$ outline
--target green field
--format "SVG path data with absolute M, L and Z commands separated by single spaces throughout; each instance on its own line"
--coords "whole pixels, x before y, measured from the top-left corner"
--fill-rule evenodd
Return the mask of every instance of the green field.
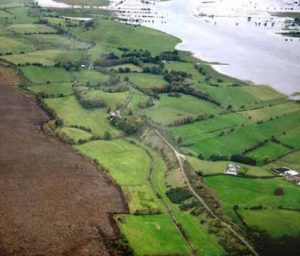
M 192 197 L 177 204 L 171 202 L 168 192 L 176 188 L 188 190 L 178 163 L 170 149 L 162 148 L 163 141 L 150 132 L 154 129 L 160 131 L 175 146 L 184 153 L 191 166 L 191 174 L 202 190 L 200 179 L 210 188 L 204 191 L 208 196 L 212 192 L 230 218 L 242 225 L 232 208 L 237 205 L 238 211 L 248 225 L 266 231 L 275 238 L 285 235 L 300 235 L 299 212 L 279 209 L 281 207 L 298 210 L 300 206 L 299 188 L 293 183 L 275 176 L 270 170 L 282 166 L 300 170 L 300 106 L 269 87 L 252 85 L 218 73 L 207 63 L 192 57 L 190 53 L 178 51 L 178 61 L 165 61 L 162 56 L 164 51 L 173 51 L 180 40 L 164 33 L 144 27 L 121 24 L 100 10 L 84 9 L 46 11 L 38 8 L 28 7 L 0 9 L 0 58 L 13 64 L 25 78 L 24 85 L 35 94 L 39 94 L 46 105 L 52 110 L 57 121 L 53 131 L 61 140 L 74 145 L 75 149 L 98 165 L 120 185 L 128 204 L 129 213 L 114 216 L 121 231 L 137 255 L 189 255 L 208 256 L 236 255 L 224 243 L 224 236 L 228 236 L 223 225 L 214 230 L 210 223 L 215 221 L 202 208 L 201 203 Z M 241 175 L 236 177 L 222 174 L 231 161 L 210 161 L 212 155 L 230 158 L 233 154 L 242 154 L 256 160 L 259 167 L 241 164 Z M 131 100 L 121 114 L 123 120 L 142 120 L 143 126 L 135 135 L 128 134 L 122 125 L 114 127 L 108 118 L 110 110 L 118 109 L 132 96 Z M 180 71 L 189 74 L 188 78 L 168 83 L 163 77 L 167 72 Z M 58 0 L 70 4 L 106 5 L 109 0 Z M 133 61 L 121 54 L 147 51 L 155 58 L 143 59 L 136 56 Z M 72 21 L 59 16 L 93 16 L 94 20 L 87 22 Z M 0 0 L 0 7 L 22 3 L 31 4 L 29 0 Z M 90 102 L 105 101 L 106 107 L 88 109 L 83 100 Z M 142 72 L 145 67 L 161 68 L 159 75 Z M 274 190 L 282 187 L 283 196 L 274 196 Z M 117 61 L 107 63 L 100 62 L 110 57 Z M 183 209 L 183 203 L 192 203 L 191 208 Z M 227 219 L 221 209 L 216 209 L 223 219 Z M 157 93 L 164 85 L 168 93 Z M 259 206 L 264 209 L 255 211 L 249 208 Z M 208 198 L 207 204 L 215 204 L 214 199 Z M 191 124 L 180 124 L 189 119 Z M 192 96 L 196 89 L 199 97 Z M 173 93 L 184 90 L 185 94 Z M 106 18 L 98 17 L 100 12 Z
M 0 57 L 3 59 L 14 64 L 19 65 L 35 64 L 36 63 L 41 64 L 45 66 L 52 66 L 61 61 L 79 61 L 82 57 L 82 52 L 78 51 L 59 50 L 55 49 L 52 49 L 48 50 L 41 50 L 30 52 L 23 54 L 18 54 Z
M 0 24 L 4 25 L 17 24 L 32 24 L 37 22 L 38 20 L 38 16 L 28 15 L 29 9 L 27 8 L 21 7 L 19 8 L 9 8 L 7 9 L 10 14 L 10 16 L 8 16 L 8 19 L 1 19 L 0 17 Z M 20 4 L 24 5 L 24 1 L 17 1 L 19 2 L 13 1 L 16 3 L 11 3 L 13 2 L 11 1 L 8 1 L 6 6 L 2 6 L 0 3 L 0 7 L 6 7 L 17 6 L 14 4 L 20 5 Z M 31 3 L 30 1 L 24 0 L 28 2 L 26 3 Z
M 104 135 L 105 132 L 109 131 L 111 135 L 115 136 L 120 134 L 120 132 L 112 127 L 109 122 L 107 118 L 106 109 L 99 109 L 87 110 L 83 108 L 73 95 L 68 97 L 58 98 L 51 98 L 45 99 L 46 104 L 57 113 L 58 116 L 63 120 L 65 125 L 68 126 L 76 125 L 85 127 L 91 129 L 93 133 L 100 135 Z
M 272 160 L 275 160 L 288 153 L 291 152 L 291 149 L 279 144 L 271 142 L 268 142 L 268 143 L 261 147 L 247 154 L 246 155 L 251 157 L 257 160 L 259 164 L 263 164 Z
M 158 87 L 159 88 L 167 84 L 167 83 L 163 78 L 162 76 L 158 75 L 149 74 L 145 73 L 128 73 L 120 75 L 120 77 L 128 77 L 130 82 L 134 83 L 134 84 L 140 88 L 154 88 Z
M 82 96 L 87 100 L 104 100 L 107 104 L 107 105 L 113 109 L 115 109 L 123 103 L 129 95 L 129 93 L 128 91 L 124 92 L 113 93 L 105 92 L 101 90 L 90 89 L 90 90 L 83 87 L 84 88 L 80 88 Z
M 86 31 L 81 28 L 76 28 L 72 30 L 74 34 L 83 38 L 83 39 L 96 42 L 96 47 L 91 49 L 89 53 L 92 60 L 96 60 L 104 53 L 114 52 L 119 53 L 118 48 L 126 46 L 130 49 L 145 49 L 149 50 L 152 54 L 158 54 L 162 51 L 172 50 L 179 41 L 178 39 L 158 31 L 154 30 L 150 30 L 141 26 L 131 26 L 112 21 L 113 20 L 96 19 L 97 26 L 95 30 L 90 31 Z
M 63 96 L 67 96 L 73 94 L 73 91 L 72 86 L 70 82 L 63 82 L 61 83 L 57 82 L 53 82 L 53 83 L 37 85 L 30 86 L 29 89 L 35 93 L 42 94 L 46 94 L 46 95 L 58 97 Z
M 205 175 L 220 174 L 224 173 L 225 170 L 231 162 L 225 161 L 220 161 L 214 162 L 202 160 L 192 157 L 188 157 L 188 162 L 192 165 L 193 169 Z M 268 168 L 262 167 L 257 167 L 245 165 L 241 165 L 241 173 L 248 176 L 261 177 L 272 176 L 272 174 Z
M 25 66 L 27 67 L 22 67 L 21 70 L 26 77 L 33 83 L 37 84 L 41 84 L 57 82 L 71 82 L 72 78 L 71 74 L 64 69 L 63 68 L 51 67 L 43 67 L 29 66 Z
M 132 64 L 125 64 L 121 65 L 116 65 L 109 68 L 109 70 L 112 70 L 118 72 L 120 68 L 123 69 L 127 69 L 127 67 L 130 71 L 131 72 L 141 72 L 144 70 L 140 67 Z
M 251 125 L 237 127 L 233 126 L 232 129 L 222 131 L 224 128 L 224 124 L 222 124 L 223 128 L 222 130 L 216 130 L 213 135 L 211 130 L 208 134 L 201 134 L 200 130 L 198 135 L 193 136 L 193 142 L 189 136 L 187 141 L 183 140 L 183 143 L 189 145 L 185 150 L 191 152 L 196 156 L 201 153 L 205 158 L 215 154 L 223 156 L 228 156 L 236 154 L 240 154 L 244 151 L 273 136 L 278 137 L 285 133 L 287 134 L 291 131 L 295 131 L 296 127 L 300 126 L 300 112 L 287 114 L 277 119 L 267 121 L 260 124 L 249 124 Z M 172 128 L 172 132 L 182 136 L 184 140 L 184 134 L 193 134 L 190 132 L 186 132 L 190 129 L 195 131 L 201 124 L 205 125 L 205 123 L 200 122 L 198 127 L 197 123 L 185 126 Z M 266 149 L 271 158 L 273 158 L 289 151 L 290 150 L 285 150 L 277 145 L 272 144 Z M 213 123 L 214 119 L 206 121 L 207 122 Z
M 216 114 L 221 110 L 217 106 L 207 101 L 201 100 L 189 95 L 182 95 L 178 98 L 169 96 L 165 94 L 159 94 L 160 100 L 152 107 L 146 109 L 141 112 L 149 117 L 154 121 L 165 125 L 169 124 L 173 122 L 177 119 L 183 116 L 195 116 L 203 114 Z
M 135 213 L 136 212 L 146 210 L 147 212 L 148 208 L 151 212 L 151 209 L 155 211 L 156 210 L 163 211 L 163 207 L 161 202 L 157 197 L 152 189 L 150 185 L 146 184 L 142 185 L 135 185 L 123 186 L 123 190 L 129 203 L 129 208 L 131 213 Z
M 65 135 L 69 138 L 73 140 L 75 143 L 79 143 L 80 140 L 89 140 L 92 136 L 92 134 L 88 132 L 81 129 L 69 127 L 64 127 L 60 129 L 58 133 L 60 135 L 64 134 Z
M 269 164 L 268 167 L 269 168 L 277 168 L 281 166 L 283 166 L 300 171 L 300 160 L 299 162 L 300 156 L 300 151 L 296 151 L 274 162 Z
M 143 150 L 125 140 L 115 140 L 113 141 L 96 141 L 87 143 L 87 144 L 76 146 L 76 148 L 86 155 L 90 156 L 91 158 L 96 159 L 104 166 L 108 169 L 108 171 L 111 175 L 120 185 L 140 185 L 145 184 L 147 177 L 150 164 L 150 160 L 147 156 Z
M 105 82 L 109 80 L 109 76 L 100 72 L 92 70 L 83 69 L 81 70 L 73 73 L 74 79 L 80 83 L 84 84 L 95 85 Z
M 229 216 L 234 217 L 232 209 L 233 205 L 239 205 L 241 208 L 246 207 L 250 207 L 262 205 L 262 206 L 270 208 L 276 208 L 280 206 L 285 208 L 298 209 L 300 206 L 300 193 L 299 189 L 296 185 L 281 178 L 263 179 L 242 178 L 229 176 L 215 176 L 204 178 L 205 183 L 214 191 Z M 274 190 L 280 186 L 284 191 L 284 196 L 274 196 Z
M 247 224 L 248 225 L 253 228 L 257 228 L 260 230 L 266 231 L 270 234 L 275 238 L 281 237 L 285 235 L 294 236 L 300 236 L 300 212 L 296 211 L 270 209 L 272 210 L 261 210 L 257 211 L 245 210 L 241 210 L 239 211 L 242 216 Z
M 299 104 L 290 102 L 289 103 L 285 103 L 272 106 L 268 106 L 254 110 L 252 110 L 240 112 L 240 114 L 247 118 L 251 119 L 254 122 L 265 120 L 286 114 L 295 112 L 300 110 Z
M 174 136 L 180 136 L 183 140 L 183 144 L 187 144 L 194 143 L 203 139 L 214 137 L 220 134 L 220 132 L 224 130 L 226 131 L 230 129 L 239 127 L 249 124 L 249 120 L 237 114 L 229 114 L 227 115 L 221 115 L 214 118 L 203 121 L 196 122 L 191 124 L 172 127 L 169 129 Z
M 174 255 L 178 254 L 189 255 L 190 251 L 178 230 L 176 228 L 173 224 L 170 218 L 166 215 L 156 215 L 138 216 L 127 215 L 123 216 L 117 216 L 119 225 L 122 231 L 129 240 L 132 247 L 134 248 L 136 255 L 153 255 L 153 253 L 160 255 Z
M 89 44 L 85 42 L 78 41 L 71 37 L 62 36 L 60 35 L 50 34 L 48 35 L 32 35 L 25 37 L 33 41 L 35 43 L 34 44 L 38 45 L 40 49 L 53 49 L 62 48 L 70 50 L 76 50 L 85 49 L 89 47 Z
M 14 32 L 23 34 L 28 33 L 56 33 L 56 30 L 51 27 L 45 25 L 39 24 L 14 24 L 9 26 L 8 25 L 8 29 Z
M 0 36 L 0 52 L 3 56 L 4 55 L 8 53 L 19 54 L 23 52 L 25 52 L 32 51 L 36 49 L 36 46 L 29 41 L 25 39 L 16 37 L 11 37 L 11 38 L 4 35 L 2 36 Z

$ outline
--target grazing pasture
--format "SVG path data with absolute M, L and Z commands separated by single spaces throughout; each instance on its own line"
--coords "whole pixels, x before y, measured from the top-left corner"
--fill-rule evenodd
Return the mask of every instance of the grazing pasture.
M 82 28 L 76 28 L 72 29 L 72 32 L 79 37 L 85 40 L 92 41 L 96 42 L 96 47 L 92 48 L 89 52 L 91 59 L 94 60 L 98 59 L 102 54 L 111 52 L 120 53 L 120 51 L 118 48 L 125 46 L 130 49 L 140 49 L 149 50 L 152 54 L 156 55 L 163 51 L 173 50 L 176 44 L 180 42 L 179 39 L 173 37 L 164 33 L 155 30 L 151 30 L 147 28 L 140 26 L 132 26 L 119 23 L 111 20 L 101 19 L 96 19 L 96 29 L 87 31 Z
M 16 33 L 26 34 L 45 33 L 56 33 L 56 30 L 51 27 L 41 24 L 14 24 L 8 26 L 7 29 Z
M 37 35 L 33 34 L 35 35 L 26 36 L 26 38 L 31 39 L 34 44 L 39 46 L 40 49 L 59 49 L 63 48 L 67 50 L 78 50 L 85 49 L 89 47 L 89 43 L 79 41 L 71 37 L 53 34 L 47 34 Z
M 279 238 L 286 235 L 289 236 L 300 236 L 300 211 L 282 210 L 278 209 L 256 210 L 257 211 L 249 210 L 245 210 L 243 209 L 238 211 L 243 218 L 246 223 L 252 228 L 256 228 L 260 230 L 265 231 L 269 234 L 274 238 Z
M 223 174 L 225 170 L 231 162 L 227 161 L 216 161 L 216 162 L 201 160 L 197 158 L 193 157 L 188 157 L 188 161 L 197 172 L 200 172 L 204 175 L 206 175 Z M 244 165 L 240 165 L 241 167 L 241 174 L 244 175 L 258 177 L 263 177 L 272 176 L 272 174 L 268 168 L 262 167 L 257 167 L 246 165 L 242 164 Z
M 298 209 L 300 206 L 300 193 L 299 189 L 296 185 L 281 178 L 261 179 L 246 178 L 227 176 L 212 176 L 203 178 L 204 182 L 212 189 L 227 213 L 232 217 L 234 217 L 233 206 L 237 205 L 241 208 L 259 206 L 270 208 L 284 207 L 285 208 Z M 281 196 L 274 195 L 274 190 L 279 187 L 282 188 L 285 193 Z
M 192 116 L 197 117 L 195 116 L 205 114 L 212 115 L 217 114 L 220 110 L 220 108 L 213 104 L 207 101 L 196 98 L 192 96 L 180 94 L 179 97 L 171 97 L 166 94 L 159 94 L 159 101 L 156 102 L 155 106 L 146 109 L 141 112 L 145 114 L 155 121 L 164 125 L 170 124 L 180 117 L 188 116 Z
M 81 69 L 81 70 L 77 72 L 73 72 L 73 76 L 75 80 L 79 83 L 84 84 L 88 84 L 92 86 L 105 82 L 109 80 L 109 76 L 100 72 L 93 70 Z
M 149 74 L 145 73 L 128 73 L 120 75 L 120 77 L 125 78 L 125 77 L 129 78 L 129 81 L 136 85 L 138 87 L 143 89 L 152 88 L 160 88 L 167 84 L 167 83 L 163 78 L 162 76 L 158 75 Z
M 268 142 L 268 143 L 251 152 L 247 154 L 246 155 L 251 157 L 257 160 L 258 164 L 263 164 L 270 161 L 275 160 L 282 156 L 287 154 L 287 153 L 291 152 L 291 149 L 284 146 L 283 145 L 271 142 Z
M 296 151 L 296 152 L 291 153 L 281 158 L 276 161 L 271 163 L 266 166 L 267 167 L 271 169 L 272 168 L 274 169 L 280 167 L 280 166 L 284 166 L 292 169 L 300 171 L 300 161 L 299 163 L 300 155 L 300 151 Z
M 272 118 L 273 118 L 291 113 L 298 111 L 300 111 L 300 108 L 299 104 L 293 102 L 289 102 L 287 103 L 279 104 L 275 105 L 267 106 L 257 109 L 240 112 L 240 114 L 249 119 L 255 122 L 266 120 Z
M 64 96 L 72 95 L 73 93 L 72 84 L 69 82 L 52 82 L 48 84 L 42 84 L 30 86 L 29 89 L 35 93 L 44 95 L 57 97 Z
M 52 49 L 48 50 L 41 50 L 30 52 L 23 54 L 17 54 L 6 56 L 2 56 L 1 58 L 16 65 L 21 65 L 40 64 L 46 66 L 53 66 L 61 61 L 67 62 L 68 61 L 80 61 L 82 57 L 82 52 L 78 51 L 59 50 L 57 49 Z
M 146 153 L 141 149 L 135 145 L 127 141 L 122 139 L 110 141 L 94 141 L 81 145 L 76 146 L 77 149 L 84 154 L 87 155 L 93 159 L 97 159 L 99 163 L 104 166 L 112 177 L 122 186 L 129 185 L 133 186 L 138 185 L 146 184 L 147 177 L 150 165 L 150 160 Z
M 130 245 L 134 248 L 136 255 L 155 255 L 153 254 L 164 255 L 189 254 L 190 250 L 187 245 L 180 233 L 173 224 L 171 219 L 168 215 L 162 214 L 157 215 L 136 216 L 132 215 L 123 215 L 117 216 L 117 220 L 121 229 L 122 233 L 126 236 L 129 241 Z
M 59 135 L 65 134 L 63 135 L 65 135 L 76 143 L 78 143 L 81 141 L 83 141 L 91 139 L 92 135 L 92 134 L 84 130 L 76 128 L 70 127 L 63 127 L 58 131 Z
M 14 37 L 7 37 L 6 35 L 2 35 L 1 37 L 0 35 L 0 51 L 1 55 L 14 54 L 19 54 L 25 52 L 32 51 L 36 49 L 37 49 L 36 46 L 29 41 L 22 38 Z
M 109 131 L 112 136 L 120 135 L 120 132 L 112 127 L 109 122 L 107 118 L 106 109 L 94 109 L 90 110 L 84 109 L 76 99 L 75 96 L 66 96 L 68 97 L 56 98 L 49 98 L 45 99 L 45 103 L 52 109 L 53 109 L 60 119 L 61 118 L 66 126 L 72 126 L 76 125 L 78 126 L 82 126 L 91 130 L 95 134 L 103 136 L 105 132 Z
M 37 84 L 53 83 L 56 82 L 56 83 L 63 82 L 70 82 L 72 81 L 72 77 L 70 73 L 65 70 L 66 69 L 55 67 L 42 67 L 30 66 L 26 66 L 21 68 L 21 70 L 23 73 L 32 83 Z

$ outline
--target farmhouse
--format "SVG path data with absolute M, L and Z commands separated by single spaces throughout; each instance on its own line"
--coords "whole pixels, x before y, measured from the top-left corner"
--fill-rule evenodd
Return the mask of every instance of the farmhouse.
M 121 114 L 119 110 L 115 110 L 117 111 L 110 111 L 109 116 L 109 117 L 111 120 L 115 118 L 121 118 Z
M 294 170 L 292 170 L 288 168 L 284 167 L 279 167 L 281 168 L 277 168 L 275 171 L 279 173 L 280 175 L 284 177 L 288 180 L 294 182 L 298 185 L 300 185 L 300 173 Z
M 282 176 L 283 176 L 285 172 L 290 171 L 290 169 L 286 167 L 280 167 L 276 169 L 275 168 L 275 172 Z
M 225 169 L 224 173 L 230 175 L 238 175 L 238 174 L 240 170 L 240 166 L 236 164 L 229 164 L 227 168 Z

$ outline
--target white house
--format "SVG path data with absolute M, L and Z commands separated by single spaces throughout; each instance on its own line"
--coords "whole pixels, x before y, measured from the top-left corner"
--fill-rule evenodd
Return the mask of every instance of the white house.
M 238 175 L 238 174 L 240 171 L 240 166 L 236 164 L 229 164 L 227 168 L 225 169 L 224 173 L 230 175 Z

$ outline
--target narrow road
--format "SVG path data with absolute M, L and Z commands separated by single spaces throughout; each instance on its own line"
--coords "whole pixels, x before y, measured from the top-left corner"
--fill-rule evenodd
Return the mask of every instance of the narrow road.
M 254 248 L 245 238 L 235 231 L 229 223 L 224 222 L 221 218 L 217 216 L 205 202 L 201 196 L 195 191 L 190 182 L 184 169 L 183 164 L 184 159 L 185 161 L 185 156 L 179 153 L 169 142 L 158 130 L 155 130 L 155 132 L 168 146 L 174 153 L 179 163 L 180 169 L 182 172 L 186 183 L 188 187 L 191 192 L 195 197 L 205 208 L 212 216 L 214 218 L 220 221 L 221 224 L 225 227 L 239 239 L 249 250 L 253 255 L 258 256 L 260 256 L 259 255 Z
M 148 182 L 155 195 L 158 195 L 158 200 L 160 200 L 167 212 L 166 212 L 169 216 L 171 220 L 182 237 L 186 242 L 188 246 L 189 246 L 192 253 L 191 255 L 195 255 L 194 250 L 195 252 L 195 249 L 192 243 L 184 234 L 180 228 L 178 224 L 178 222 L 174 213 L 165 200 L 158 189 L 156 187 L 152 179 L 154 168 L 154 161 L 153 157 L 149 151 L 145 148 L 141 146 L 138 145 L 138 147 L 139 147 L 145 151 L 145 152 L 151 160 L 151 166 L 150 164 L 147 180 Z

